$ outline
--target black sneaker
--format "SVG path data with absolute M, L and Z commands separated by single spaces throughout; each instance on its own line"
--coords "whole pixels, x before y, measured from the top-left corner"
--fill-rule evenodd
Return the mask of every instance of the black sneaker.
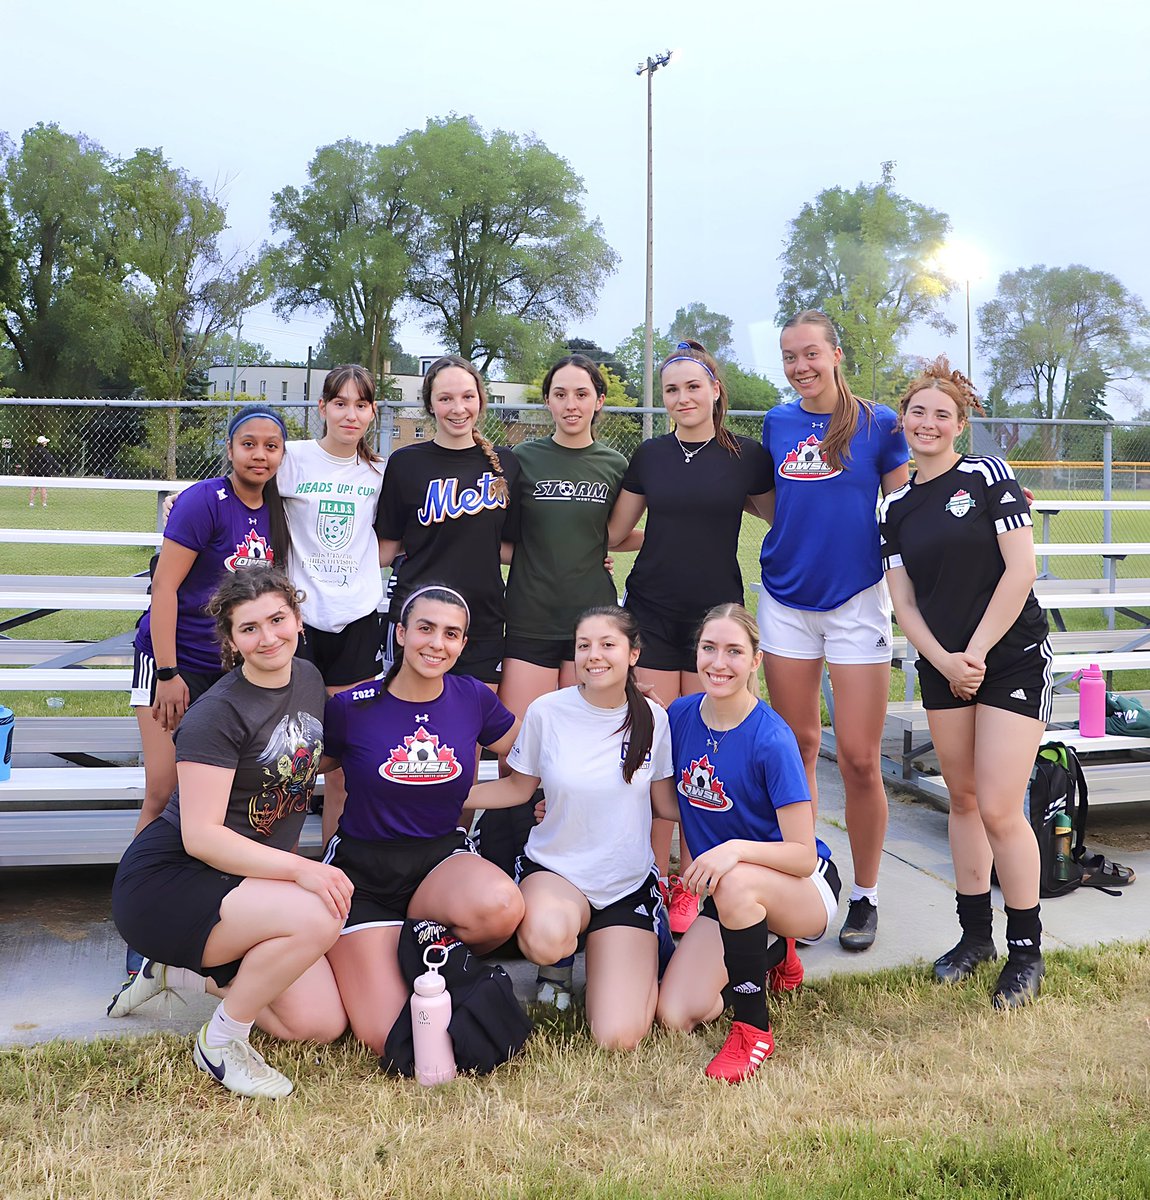
M 1040 956 L 1024 958 L 1009 956 L 992 993 L 992 1001 L 995 1008 L 1009 1009 L 1021 1006 L 1037 998 L 1044 973 L 1044 961 Z
M 963 937 L 956 946 L 938 958 L 933 964 L 934 974 L 938 981 L 946 983 L 956 983 L 964 980 L 971 976 L 979 964 L 996 960 L 997 952 L 992 941 L 973 940 Z
M 850 901 L 847 915 L 839 935 L 839 942 L 843 949 L 853 952 L 860 952 L 869 949 L 876 937 L 878 921 L 877 907 L 868 899 L 864 897 L 857 900 Z

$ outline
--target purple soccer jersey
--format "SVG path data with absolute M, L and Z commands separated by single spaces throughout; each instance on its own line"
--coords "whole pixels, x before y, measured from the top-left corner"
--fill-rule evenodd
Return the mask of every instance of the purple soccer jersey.
M 458 827 L 462 807 L 475 778 L 476 744 L 487 746 L 501 739 L 516 720 L 489 688 L 469 676 L 444 676 L 442 694 L 434 701 L 417 703 L 396 699 L 377 681 L 337 693 L 327 701 L 324 724 L 325 752 L 342 762 L 348 796 L 340 821 L 340 830 L 352 838 L 368 840 L 442 837 Z
M 177 593 L 176 665 L 199 674 L 221 671 L 220 650 L 215 637 L 215 622 L 203 609 L 224 576 L 256 563 L 273 561 L 267 505 L 253 510 L 234 496 L 229 478 L 221 477 L 198 482 L 179 495 L 164 531 L 164 537 L 198 554 Z M 135 641 L 137 648 L 154 657 L 151 635 L 151 613 L 146 611 L 139 625 Z

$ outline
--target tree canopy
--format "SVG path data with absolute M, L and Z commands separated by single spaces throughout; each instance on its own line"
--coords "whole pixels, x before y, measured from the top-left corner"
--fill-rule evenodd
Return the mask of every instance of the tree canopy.
M 1114 381 L 1145 373 L 1150 366 L 1150 316 L 1144 303 L 1112 275 L 1076 264 L 1064 268 L 1039 265 L 1004 274 L 999 280 L 995 298 L 978 309 L 979 348 L 991 357 L 991 394 L 1010 404 L 1010 397 L 1022 393 L 1021 408 L 1030 415 L 1049 419 L 1105 415 L 1100 402 L 1107 386 Z
M 844 355 L 844 371 L 862 377 L 869 391 L 872 376 L 877 382 L 897 368 L 900 342 L 912 326 L 920 322 L 947 334 L 955 332 L 943 306 L 956 285 L 935 262 L 951 225 L 947 215 L 904 197 L 894 190 L 893 163 L 885 163 L 880 183 L 858 185 L 852 192 L 839 187 L 824 190 L 790 222 L 787 241 L 782 255 L 783 277 L 778 289 L 780 323 L 804 309 L 821 309 L 839 329 Z

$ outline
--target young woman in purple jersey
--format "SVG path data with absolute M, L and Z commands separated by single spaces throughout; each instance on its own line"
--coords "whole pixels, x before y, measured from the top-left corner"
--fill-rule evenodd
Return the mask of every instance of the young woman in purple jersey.
M 686 1031 L 720 1016 L 729 1001 L 734 1018 L 729 1036 L 706 1070 L 707 1076 L 735 1084 L 749 1077 L 774 1050 L 765 990 L 788 990 L 801 981 L 801 963 L 796 978 L 789 973 L 795 937 L 810 943 L 821 939 L 837 911 L 839 880 L 827 847 L 815 834 L 813 808 L 794 734 L 756 694 L 759 632 L 753 617 L 739 604 L 723 604 L 706 615 L 698 637 L 697 666 L 704 693 L 678 698 L 669 709 L 680 822 L 696 856 L 682 878 L 702 911 L 683 938 L 666 971 L 659 992 L 657 1018 L 665 1026 Z
M 410 993 L 398 964 L 397 947 L 403 920 L 428 918 L 443 924 L 476 952 L 487 952 L 511 937 L 523 916 L 523 902 L 517 886 L 502 870 L 478 856 L 459 821 L 475 776 L 477 744 L 506 755 L 514 743 L 519 724 L 488 687 L 471 676 L 449 674 L 465 649 L 470 613 L 464 597 L 450 588 L 426 584 L 406 596 L 394 633 L 399 656 L 383 681 L 374 681 L 331 696 L 325 709 L 325 751 L 343 766 L 347 797 L 337 831 L 326 846 L 325 861 L 343 869 L 356 888 L 343 933 L 328 954 L 355 1035 L 378 1054 Z
M 323 753 L 324 684 L 315 666 L 294 657 L 301 628 L 300 595 L 283 574 L 264 565 L 228 576 L 207 603 L 228 672 L 187 714 L 177 729 L 178 786 L 161 814 L 136 836 L 119 865 L 112 893 L 113 917 L 124 938 L 148 956 L 109 1005 L 109 1016 L 124 1017 L 165 990 L 210 992 L 223 1000 L 197 1037 L 192 1055 L 197 1068 L 240 1095 L 279 1097 L 291 1093 L 292 1083 L 264 1061 L 248 1040 L 253 1022 L 277 1038 L 332 1042 L 348 1024 L 326 953 L 336 939 L 351 902 L 352 884 L 340 870 L 294 853 Z
M 821 740 L 820 683 L 825 660 L 833 689 L 836 754 L 846 796 L 846 822 L 852 850 L 854 882 L 839 944 L 849 951 L 867 950 L 876 936 L 878 873 L 888 813 L 880 766 L 880 747 L 889 689 L 891 650 L 890 604 L 883 579 L 875 511 L 880 492 L 885 496 L 906 482 L 908 451 L 893 409 L 854 396 L 841 370 L 842 351 L 833 324 L 822 312 L 806 311 L 786 321 L 781 337 L 784 372 L 799 398 L 770 410 L 764 420 L 763 443 L 775 463 L 774 511 L 761 553 L 761 590 L 758 616 L 765 679 L 772 706 L 793 730 L 802 753 L 812 797 L 817 806 L 816 766 Z
M 639 621 L 643 647 L 636 672 L 663 704 L 700 689 L 695 660 L 695 639 L 702 616 L 717 603 L 744 601 L 743 581 L 737 555 L 743 510 L 769 515 L 773 482 L 772 462 L 756 441 L 734 435 L 725 426 L 728 396 L 717 362 L 699 342 L 681 342 L 659 367 L 663 402 L 674 423 L 673 433 L 643 442 L 632 457 L 609 523 L 609 544 L 618 546 L 647 511 L 643 544 L 629 576 L 623 602 Z M 656 821 L 655 853 L 668 898 L 672 932 L 681 934 L 694 919 L 698 907 L 678 879 L 666 880 L 673 825 Z M 690 863 L 690 849 L 679 840 L 682 867 Z
M 1043 975 L 1039 898 L 1040 856 L 1023 804 L 1028 779 L 1050 713 L 1051 678 L 1047 620 L 1031 591 L 1036 572 L 1028 501 L 1007 463 L 998 458 L 965 456 L 954 447 L 972 409 L 982 411 L 969 380 L 940 357 L 911 383 L 901 402 L 901 417 L 917 470 L 909 483 L 884 500 L 880 515 L 884 562 L 898 624 L 920 654 L 919 679 L 931 735 L 949 791 L 949 829 L 961 939 L 933 965 L 938 980 L 953 983 L 969 977 L 980 963 L 997 958 L 992 936 L 991 867 L 995 866 L 1006 907 L 1008 957 L 992 994 L 996 1008 L 1012 1008 L 1037 997 Z
M 264 565 L 283 556 L 287 546 L 287 525 L 274 478 L 284 455 L 286 432 L 282 419 L 264 404 L 252 404 L 241 409 L 230 421 L 227 432 L 229 474 L 195 483 L 182 494 L 168 521 L 152 581 L 150 610 L 143 615 L 137 630 L 131 699 L 141 731 L 146 790 L 136 832 L 159 816 L 176 786 L 176 760 L 172 737 L 189 705 L 222 677 L 212 623 L 203 608 L 221 580 L 254 564 Z

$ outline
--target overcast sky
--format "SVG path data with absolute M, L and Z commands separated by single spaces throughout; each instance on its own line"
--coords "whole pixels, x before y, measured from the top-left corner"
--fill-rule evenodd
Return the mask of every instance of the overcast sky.
M 982 249 L 989 275 L 971 285 L 974 306 L 991 298 L 998 274 L 1024 266 L 1081 264 L 1114 273 L 1135 293 L 1150 301 L 1147 211 L 1150 194 L 1150 7 L 1141 0 L 972 0 L 942 8 L 899 0 L 815 3 L 586 0 L 568 7 L 501 0 L 415 4 L 344 0 L 323 5 L 243 0 L 176 5 L 138 0 L 4 0 L 0 127 L 15 139 L 38 120 L 87 134 L 116 156 L 152 146 L 223 195 L 236 244 L 254 251 L 267 236 L 271 194 L 288 184 L 302 184 L 315 149 L 345 137 L 386 144 L 435 115 L 472 114 L 484 128 L 535 134 L 585 179 L 587 213 L 598 217 L 621 260 L 591 319 L 567 332 L 613 346 L 643 320 L 645 233 L 645 81 L 634 73 L 638 60 L 669 47 L 683 51 L 655 76 L 655 322 L 665 328 L 677 307 L 698 300 L 733 317 L 740 360 L 781 383 L 775 324 L 778 261 L 789 220 L 823 188 L 877 181 L 883 160 L 894 160 L 900 192 L 950 215 L 955 236 Z M 302 359 L 327 325 L 323 313 L 306 314 L 288 326 L 261 309 L 245 320 L 244 332 L 281 358 Z M 950 345 L 925 329 L 904 347 L 922 355 L 945 349 L 964 362 L 963 306 L 956 296 L 950 314 L 961 330 Z M 401 334 L 405 350 L 437 353 L 432 336 L 410 323 Z

